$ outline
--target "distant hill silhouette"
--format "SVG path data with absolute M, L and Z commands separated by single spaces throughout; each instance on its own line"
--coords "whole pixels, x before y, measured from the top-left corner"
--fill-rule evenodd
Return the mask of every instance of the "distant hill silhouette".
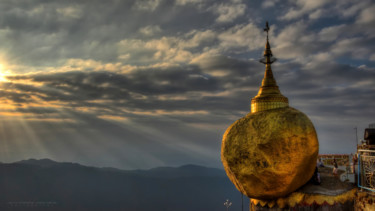
M 103 168 L 89 167 L 74 163 L 62 163 L 47 159 L 30 159 L 8 164 L 0 162 L 0 210 L 95 210 L 164 211 L 203 211 L 226 210 L 222 203 L 228 198 L 234 203 L 229 210 L 241 210 L 241 195 L 229 180 L 223 170 L 193 165 L 187 165 L 175 168 L 171 167 L 163 167 L 146 170 L 122 170 L 114 168 Z M 248 210 L 248 199 L 244 196 L 244 208 Z
M 59 162 L 54 161 L 50 159 L 38 159 L 40 160 L 34 159 L 30 159 L 26 160 L 22 160 L 14 163 L 17 164 L 26 164 L 35 165 L 43 167 L 48 167 L 59 164 Z

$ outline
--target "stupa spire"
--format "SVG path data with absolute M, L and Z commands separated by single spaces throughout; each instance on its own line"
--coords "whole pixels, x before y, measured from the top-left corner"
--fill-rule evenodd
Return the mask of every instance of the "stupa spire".
M 262 84 L 259 90 L 258 95 L 254 97 L 251 101 L 251 113 L 266 110 L 285 107 L 289 106 L 287 98 L 281 94 L 273 75 L 271 67 L 271 64 L 277 60 L 274 58 L 270 47 L 268 34 L 270 29 L 267 20 L 264 30 L 267 34 L 266 44 L 264 52 L 263 57 L 260 62 L 266 65 L 264 77 L 262 81 Z

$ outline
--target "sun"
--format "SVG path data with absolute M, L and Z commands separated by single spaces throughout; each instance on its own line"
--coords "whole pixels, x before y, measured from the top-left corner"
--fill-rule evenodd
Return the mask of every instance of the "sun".
M 4 65 L 2 64 L 0 64 L 0 82 L 7 82 L 8 80 L 6 76 L 7 76 L 7 74 L 4 68 Z

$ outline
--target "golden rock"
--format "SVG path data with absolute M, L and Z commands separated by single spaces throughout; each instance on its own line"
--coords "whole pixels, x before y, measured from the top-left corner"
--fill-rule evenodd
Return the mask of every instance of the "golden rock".
M 316 133 L 313 125 L 307 116 L 297 110 L 290 107 L 284 107 L 260 112 L 252 113 L 238 120 L 228 128 L 224 135 L 222 143 L 222 162 L 229 178 L 239 191 L 251 198 L 262 199 L 270 199 L 284 196 L 294 191 L 303 185 L 310 179 L 314 172 L 319 148 Z
M 265 31 L 267 31 L 267 39 L 266 48 L 264 52 L 264 59 L 260 61 L 266 65 L 265 74 L 258 95 L 253 98 L 251 102 L 251 112 L 246 116 L 238 120 L 227 129 L 223 137 L 221 153 L 221 157 L 224 168 L 229 178 L 239 191 L 251 198 L 262 199 L 270 199 L 282 197 L 294 191 L 306 183 L 312 176 L 314 172 L 319 149 L 318 139 L 313 124 L 305 114 L 293 108 L 289 107 L 288 99 L 281 94 L 272 73 L 271 65 L 274 61 L 268 40 L 268 23 Z

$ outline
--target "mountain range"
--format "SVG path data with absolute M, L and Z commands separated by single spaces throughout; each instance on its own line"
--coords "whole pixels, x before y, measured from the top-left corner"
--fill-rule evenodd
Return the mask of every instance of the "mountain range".
M 31 159 L 10 163 L 0 163 L 0 210 L 51 210 L 55 211 L 64 210 L 103 210 L 156 211 L 202 211 L 227 210 L 223 203 L 228 199 L 233 202 L 229 210 L 241 210 L 241 195 L 227 177 L 223 170 L 195 165 L 186 165 L 179 167 L 162 167 L 146 170 L 124 170 L 113 168 L 102 168 L 85 166 L 76 163 L 58 162 L 48 159 Z M 248 198 L 244 197 L 244 209 L 248 208 Z

